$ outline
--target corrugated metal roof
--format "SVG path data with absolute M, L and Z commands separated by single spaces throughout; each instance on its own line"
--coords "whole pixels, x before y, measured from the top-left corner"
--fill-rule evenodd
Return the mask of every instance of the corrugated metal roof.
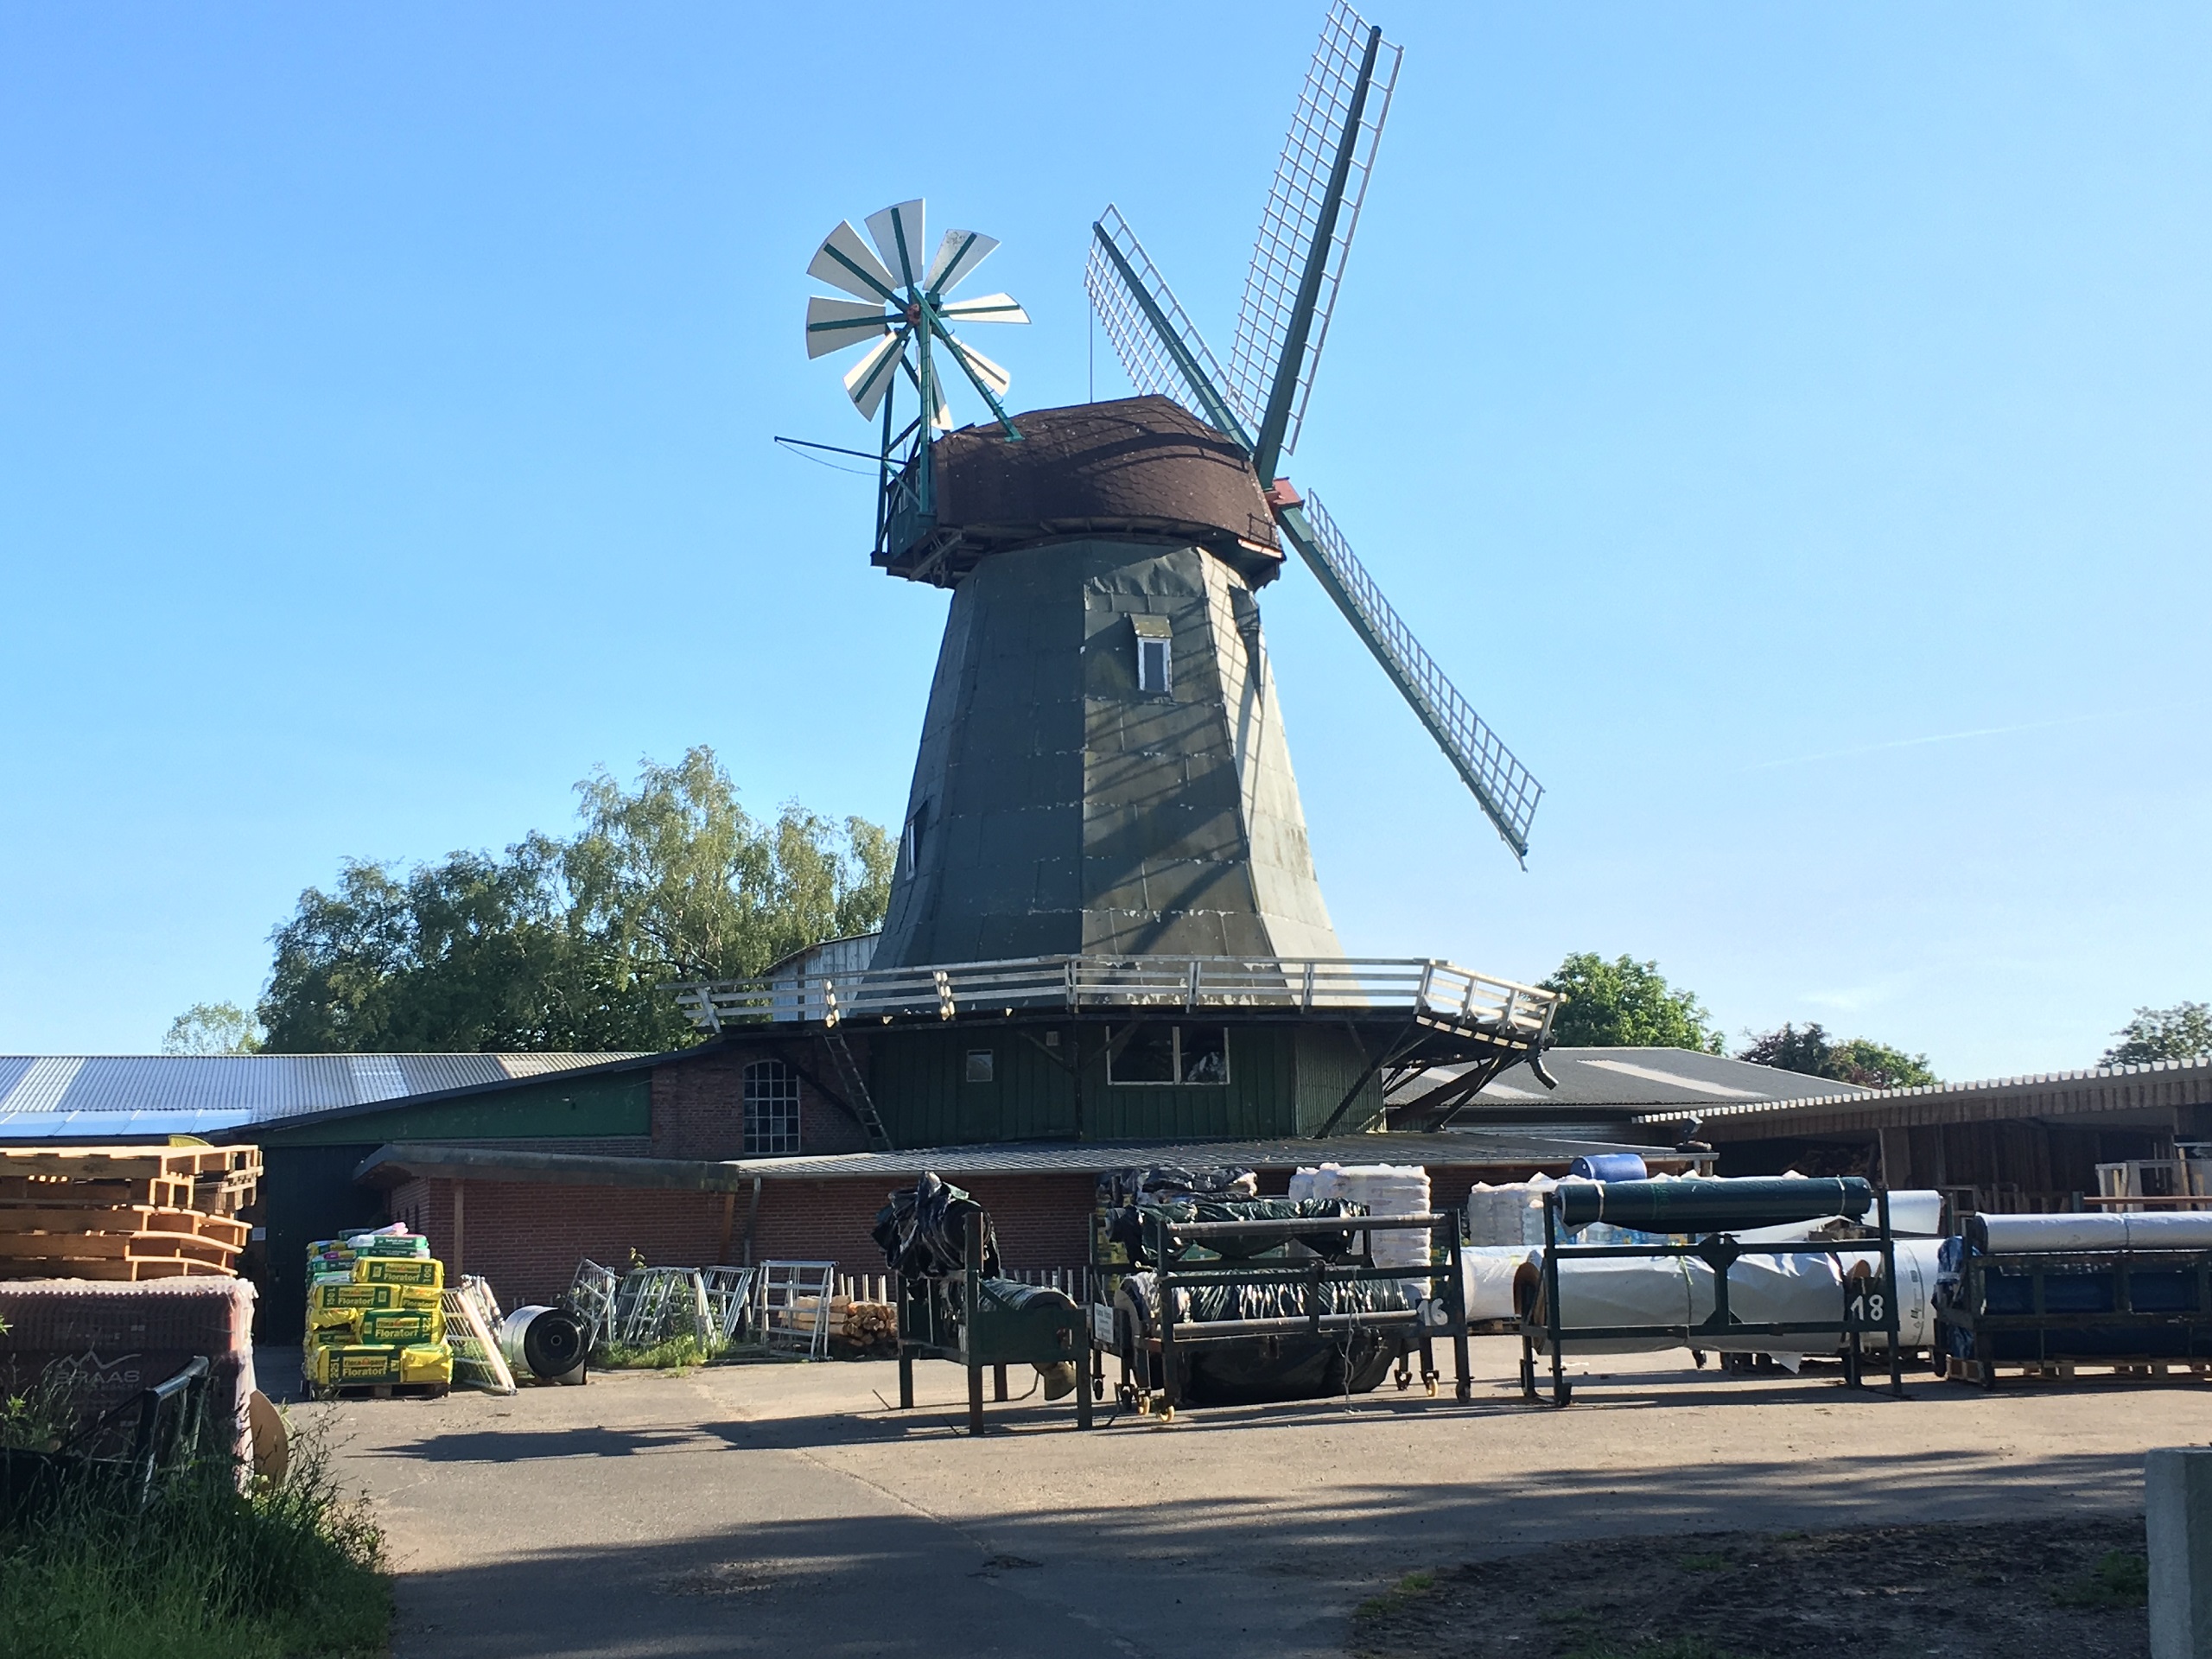
M 1998 1095 L 2018 1096 L 2021 1110 L 2028 1110 L 2039 1097 L 2046 1103 L 2061 1094 L 2075 1096 L 2068 1104 L 2074 1110 L 2132 1109 L 2139 1103 L 2128 1091 L 2147 1081 L 2171 1082 L 2212 1087 L 2212 1055 L 2197 1058 L 1934 1084 L 1886 1090 L 1829 1091 L 1818 1096 L 1787 1101 L 1721 1105 L 1701 1109 L 1695 1115 L 1705 1120 L 1761 1117 L 1783 1128 L 1802 1118 L 1825 1118 L 1844 1110 L 1872 1118 L 1891 1109 L 1980 1103 L 1977 1097 Z M 1678 1122 L 1689 1115 L 1677 1110 L 1640 1114 L 1633 1122 L 1654 1126 Z
M 1624 1109 L 1680 1104 L 1706 1110 L 1736 1104 L 1836 1096 L 1839 1087 L 1855 1096 L 1869 1092 L 1821 1078 L 1692 1050 L 1649 1047 L 1556 1047 L 1547 1052 L 1542 1063 L 1560 1086 L 1548 1090 L 1524 1063 L 1509 1068 L 1478 1092 L 1468 1112 L 1477 1118 L 1491 1107 L 1524 1113 L 1548 1107 L 1608 1107 Z M 1393 1106 L 1414 1101 L 1468 1070 L 1464 1065 L 1430 1068 L 1402 1083 L 1390 1094 Z
M 337 1055 L 0 1057 L 0 1135 L 14 1137 L 84 1135 L 206 1133 L 331 1110 L 546 1075 L 640 1056 L 613 1053 L 416 1053 Z

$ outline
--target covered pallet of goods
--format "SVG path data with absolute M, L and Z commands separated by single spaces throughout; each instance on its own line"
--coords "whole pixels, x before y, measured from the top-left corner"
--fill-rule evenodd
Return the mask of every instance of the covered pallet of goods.
M 394 1227 L 314 1243 L 308 1248 L 308 1317 L 302 1371 L 307 1385 L 321 1396 L 365 1391 L 386 1397 L 395 1391 L 442 1395 L 454 1379 L 453 1353 L 446 1338 L 443 1264 L 430 1255 L 424 1236 Z

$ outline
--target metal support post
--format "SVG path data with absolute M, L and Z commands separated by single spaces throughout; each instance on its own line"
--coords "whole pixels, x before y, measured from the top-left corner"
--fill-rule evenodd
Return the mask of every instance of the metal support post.
M 1557 1251 L 1558 1198 L 1556 1189 L 1544 1193 L 1545 1238 L 1545 1274 L 1547 1299 L 1547 1331 L 1550 1340 L 1554 1404 L 1561 1408 L 1569 1402 L 1572 1390 L 1563 1373 L 1563 1324 L 1560 1302 L 1560 1294 Z
M 1175 1311 L 1168 1252 L 1168 1229 L 1163 1217 L 1156 1212 L 1152 1217 L 1154 1269 L 1160 1300 L 1160 1332 L 1163 1393 L 1170 1415 L 1180 1403 L 1175 1344 Z
M 1889 1364 L 1891 1391 L 1897 1398 L 1905 1397 L 1900 1351 L 1900 1319 L 1890 1193 L 1885 1183 L 1877 1192 L 1884 1276 L 1886 1289 L 1885 1327 L 1889 1344 Z
M 966 1217 L 964 1289 L 961 1338 L 968 1382 L 969 1424 L 971 1435 L 979 1436 L 983 1433 L 982 1365 L 974 1342 L 976 1313 L 980 1303 L 984 1222 L 980 1210 L 971 1211 Z
M 1452 1325 L 1455 1367 L 1455 1398 L 1464 1403 L 1471 1401 L 1471 1366 L 1461 1262 L 1465 1212 L 1453 1209 L 1449 1227 L 1447 1304 Z

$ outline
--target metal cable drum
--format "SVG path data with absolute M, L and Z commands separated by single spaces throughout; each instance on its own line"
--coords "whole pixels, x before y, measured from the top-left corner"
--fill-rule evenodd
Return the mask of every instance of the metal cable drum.
M 1755 1178 L 1565 1183 L 1556 1189 L 1561 1222 L 1571 1229 L 1599 1221 L 1642 1230 L 1664 1233 L 1729 1230 L 1838 1216 L 1863 1217 L 1874 1203 L 1872 1185 L 1861 1177 L 1830 1179 Z

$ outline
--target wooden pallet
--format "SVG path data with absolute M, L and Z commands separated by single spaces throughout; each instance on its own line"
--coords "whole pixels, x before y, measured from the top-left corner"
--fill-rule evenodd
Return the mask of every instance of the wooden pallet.
M 2212 1359 L 2097 1358 L 2050 1361 L 2029 1360 L 1981 1362 L 1954 1356 L 1945 1356 L 1945 1380 L 1985 1385 L 2002 1379 L 2008 1374 L 2022 1381 L 2073 1381 L 2083 1371 L 2118 1379 L 2153 1380 L 2184 1377 L 2212 1382 Z
M 130 1281 L 230 1273 L 252 1229 L 234 1212 L 255 1196 L 262 1166 L 257 1147 L 159 1147 L 0 1148 L 0 1278 L 68 1277 Z
M 139 1282 L 164 1278 L 191 1277 L 235 1277 L 229 1268 L 198 1261 L 150 1258 L 115 1259 L 50 1257 L 0 1259 L 0 1280 L 58 1278 Z
M 0 1211 L 16 1205 L 46 1206 L 56 1204 L 140 1205 L 160 1208 L 193 1207 L 195 1185 L 192 1179 L 163 1177 L 127 1179 L 73 1179 L 66 1176 L 41 1174 L 18 1175 L 0 1171 Z
M 258 1147 L 0 1147 L 0 1175 L 60 1177 L 73 1180 L 173 1179 L 194 1180 L 203 1175 L 220 1176 L 249 1173 L 257 1179 L 262 1169 Z
M 450 1389 L 450 1383 L 385 1383 L 311 1385 L 310 1393 L 318 1400 L 377 1399 L 435 1399 L 446 1396 Z

